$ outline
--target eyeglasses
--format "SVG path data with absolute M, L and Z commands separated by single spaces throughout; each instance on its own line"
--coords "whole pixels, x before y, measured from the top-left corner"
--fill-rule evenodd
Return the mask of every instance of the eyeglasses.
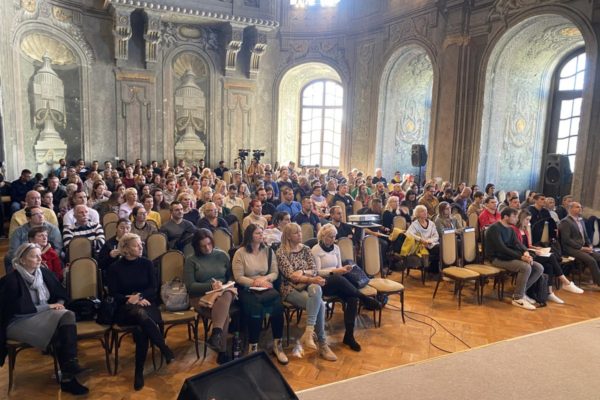
M 38 216 L 42 216 L 45 214 L 41 213 L 33 213 L 32 212 L 31 217 Z

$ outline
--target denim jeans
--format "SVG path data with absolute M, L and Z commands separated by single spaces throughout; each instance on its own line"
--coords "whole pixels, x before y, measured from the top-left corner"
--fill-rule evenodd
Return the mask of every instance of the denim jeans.
M 313 325 L 319 342 L 324 343 L 326 340 L 325 327 L 325 306 L 322 300 L 322 287 L 316 284 L 312 284 L 307 287 L 307 289 L 302 291 L 295 290 L 286 296 L 285 301 L 286 301 L 298 307 L 306 308 L 307 318 L 307 325 Z

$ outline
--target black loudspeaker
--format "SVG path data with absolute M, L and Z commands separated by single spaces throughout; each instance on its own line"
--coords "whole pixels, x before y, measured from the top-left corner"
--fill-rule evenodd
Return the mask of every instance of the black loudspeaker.
M 422 167 L 426 165 L 427 161 L 427 153 L 425 145 L 419 144 L 413 144 L 411 150 L 411 162 L 413 167 Z
M 572 180 L 572 173 L 570 163 L 568 156 L 559 154 L 552 153 L 548 155 L 544 170 L 544 177 L 543 194 L 550 197 L 559 198 L 570 193 Z
M 261 351 L 225 364 L 213 369 L 186 379 L 178 396 L 178 400 L 204 400 L 208 399 L 229 400 L 237 400 L 242 399 L 246 400 L 263 399 L 286 400 L 297 400 L 298 398 L 267 354 Z

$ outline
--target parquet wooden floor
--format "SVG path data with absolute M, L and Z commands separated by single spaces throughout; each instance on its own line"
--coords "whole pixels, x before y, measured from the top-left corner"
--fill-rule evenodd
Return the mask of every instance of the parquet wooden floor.
M 355 335 L 363 350 L 359 353 L 353 352 L 341 343 L 343 336 L 343 319 L 339 307 L 327 327 L 332 347 L 340 359 L 336 362 L 328 362 L 317 358 L 314 353 L 309 353 L 302 359 L 290 359 L 290 364 L 279 368 L 294 390 L 300 390 L 409 363 L 439 356 L 446 353 L 429 344 L 432 328 L 411 318 L 432 324 L 437 331 L 430 340 L 437 346 L 451 352 L 463 351 L 469 348 L 430 319 L 433 318 L 472 348 L 494 342 L 593 318 L 600 317 L 600 291 L 588 290 L 580 296 L 562 291 L 558 293 L 568 304 L 563 305 L 552 304 L 532 312 L 514 308 L 507 300 L 500 302 L 493 297 L 490 286 L 486 286 L 486 297 L 482 306 L 475 305 L 473 290 L 465 289 L 462 309 L 458 309 L 450 284 L 442 284 L 435 301 L 431 301 L 435 282 L 427 281 L 423 287 L 418 278 L 406 280 L 406 298 L 407 322 L 403 325 L 400 317 L 398 296 L 392 297 L 383 314 L 382 328 L 374 328 L 370 315 L 365 310 L 359 318 Z M 176 362 L 153 373 L 150 360 L 146 366 L 146 387 L 140 392 L 132 391 L 133 371 L 133 343 L 127 339 L 121 349 L 119 376 L 109 376 L 104 366 L 103 354 L 96 341 L 80 341 L 80 361 L 93 371 L 82 379 L 91 389 L 90 399 L 175 399 L 185 378 L 216 366 L 214 353 L 210 351 L 206 359 L 197 360 L 192 344 L 188 342 L 185 327 L 176 327 L 169 332 L 168 342 L 176 354 Z M 71 398 L 62 395 L 52 377 L 52 359 L 36 350 L 24 350 L 17 358 L 15 386 L 9 398 L 37 399 Z M 5 398 L 9 373 L 6 366 L 0 370 L 0 398 Z M 299 336 L 304 326 L 304 318 L 299 327 L 293 327 L 292 336 Z M 6 244 L 0 242 L 0 251 L 5 252 Z M 400 279 L 400 273 L 393 273 L 392 279 Z M 291 354 L 291 346 L 286 351 Z M 263 336 L 271 335 L 267 331 Z

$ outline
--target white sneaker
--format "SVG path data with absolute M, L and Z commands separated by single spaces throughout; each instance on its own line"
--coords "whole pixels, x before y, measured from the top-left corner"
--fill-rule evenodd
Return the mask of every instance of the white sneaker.
M 558 304 L 564 304 L 565 302 L 561 299 L 554 293 L 550 293 L 548 296 L 548 300 L 554 302 Z
M 535 300 L 531 298 L 525 294 L 523 297 L 523 299 L 530 303 L 531 305 L 535 305 L 537 303 L 536 300 Z
M 563 285 L 562 288 L 564 290 L 573 293 L 577 294 L 581 294 L 584 293 L 584 290 L 578 287 L 572 281 L 568 284 L 570 285 Z
M 512 301 L 512 305 L 528 310 L 534 310 L 537 308 L 536 307 L 529 303 L 529 302 L 522 298 L 523 299 L 513 299 Z

